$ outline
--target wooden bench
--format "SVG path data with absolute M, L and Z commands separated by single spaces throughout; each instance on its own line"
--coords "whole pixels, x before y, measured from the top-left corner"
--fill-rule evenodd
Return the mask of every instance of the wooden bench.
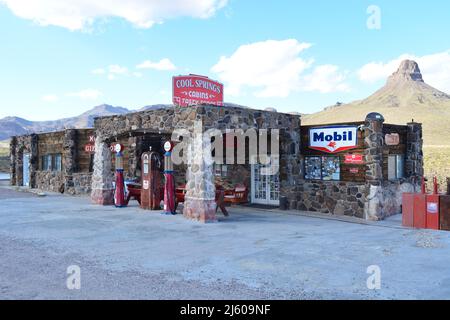
M 225 191 L 224 201 L 225 203 L 234 204 L 243 204 L 248 202 L 248 189 L 246 186 L 242 185 L 237 185 L 233 190 L 229 190 Z

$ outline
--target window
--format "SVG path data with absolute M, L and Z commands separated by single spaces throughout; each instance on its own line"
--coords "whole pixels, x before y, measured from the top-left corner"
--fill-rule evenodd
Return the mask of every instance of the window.
M 222 177 L 226 177 L 227 175 L 227 165 L 217 164 L 215 164 L 214 167 L 215 176 Z
M 54 158 L 54 163 L 52 168 L 54 172 L 55 171 L 61 171 L 62 169 L 62 155 L 60 154 L 55 154 L 53 160 Z
M 42 156 L 42 170 L 45 171 L 50 171 L 52 167 L 52 156 L 50 155 L 46 155 Z
M 340 157 L 305 157 L 305 179 L 308 180 L 340 181 Z
M 50 154 L 42 156 L 41 161 L 42 165 L 41 169 L 44 171 L 62 171 L 62 155 L 60 154 L 55 154 L 53 155 Z
M 305 160 L 305 179 L 310 180 L 321 180 L 321 157 L 306 157 Z
M 322 180 L 331 181 L 339 181 L 340 179 L 340 161 L 339 157 L 322 157 Z
M 391 181 L 400 179 L 404 178 L 404 165 L 405 159 L 404 155 L 389 155 L 388 160 L 388 180 L 392 180 Z

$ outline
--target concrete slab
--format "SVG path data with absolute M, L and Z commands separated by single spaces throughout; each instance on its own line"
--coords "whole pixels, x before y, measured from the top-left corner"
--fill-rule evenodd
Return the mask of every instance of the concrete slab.
M 77 197 L 50 194 L 46 197 L 13 198 L 6 196 L 0 197 L 0 260 L 9 262 L 0 266 L 0 298 L 88 298 L 257 299 L 446 299 L 450 299 L 450 233 L 401 228 L 398 216 L 383 223 L 362 224 L 248 208 L 232 207 L 230 219 L 219 216 L 220 223 L 205 225 L 189 221 L 180 216 L 168 216 L 140 210 L 136 204 L 124 209 L 91 205 L 87 197 Z M 66 268 L 72 264 L 79 265 L 83 273 L 82 290 L 74 293 L 65 288 Z M 381 268 L 381 290 L 368 290 L 367 285 L 367 268 L 373 264 Z

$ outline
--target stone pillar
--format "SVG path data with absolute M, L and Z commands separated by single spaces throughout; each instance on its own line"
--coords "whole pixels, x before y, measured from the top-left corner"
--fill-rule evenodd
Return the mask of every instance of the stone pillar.
M 422 178 L 424 174 L 423 165 L 423 149 L 422 128 L 422 124 L 412 122 L 407 124 L 407 146 L 405 163 L 406 173 L 406 177 L 410 178 L 414 183 L 420 183 Z
M 16 169 L 17 153 L 17 139 L 16 137 L 12 137 L 10 141 L 10 185 L 17 185 Z
M 128 178 L 132 178 L 136 177 L 137 173 L 137 167 L 139 160 L 140 162 L 140 157 L 138 153 L 138 137 L 130 137 L 128 140 L 128 146 L 129 144 L 128 150 L 129 154 L 128 161 Z
M 22 186 L 23 184 L 23 154 L 25 149 L 23 145 L 23 141 L 21 141 L 21 144 L 19 143 L 16 150 L 16 154 L 15 171 L 15 177 L 16 185 L 18 186 Z
M 77 141 L 77 131 L 74 129 L 65 130 L 63 143 L 62 168 L 64 175 L 64 191 L 70 194 L 75 194 L 73 178 L 74 171 L 75 173 L 77 169 L 76 157 L 77 157 L 76 139 Z
M 37 184 L 36 183 L 36 175 L 39 168 L 39 159 L 38 142 L 39 138 L 37 134 L 31 134 L 30 137 L 30 155 L 31 153 L 30 160 L 30 188 L 35 188 Z
M 92 178 L 92 184 L 91 199 L 93 203 L 101 205 L 114 205 L 114 195 L 113 182 L 111 151 L 108 144 L 103 141 L 102 137 L 97 136 L 95 145 L 94 166 L 93 164 L 94 170 Z
M 366 205 L 365 206 L 365 219 L 377 221 L 383 219 L 382 199 L 383 167 L 383 128 L 384 118 L 378 114 L 371 114 L 366 118 L 365 141 L 366 180 L 366 184 L 368 196 Z
M 213 165 L 211 153 L 211 144 L 209 138 L 203 139 L 203 130 L 202 121 L 197 121 L 194 126 L 194 133 L 189 142 L 187 153 L 187 159 L 188 163 L 186 175 L 186 191 L 183 215 L 187 218 L 205 223 L 217 221 L 215 214 L 216 210 L 215 193 L 215 187 L 213 169 Z

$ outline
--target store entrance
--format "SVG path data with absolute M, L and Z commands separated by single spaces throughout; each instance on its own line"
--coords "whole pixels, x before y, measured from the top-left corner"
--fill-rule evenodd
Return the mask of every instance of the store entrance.
M 252 183 L 251 191 L 251 195 L 252 203 L 257 204 L 276 206 L 279 206 L 280 190 L 279 165 L 266 166 L 259 164 L 253 164 L 251 174 L 251 185 Z

